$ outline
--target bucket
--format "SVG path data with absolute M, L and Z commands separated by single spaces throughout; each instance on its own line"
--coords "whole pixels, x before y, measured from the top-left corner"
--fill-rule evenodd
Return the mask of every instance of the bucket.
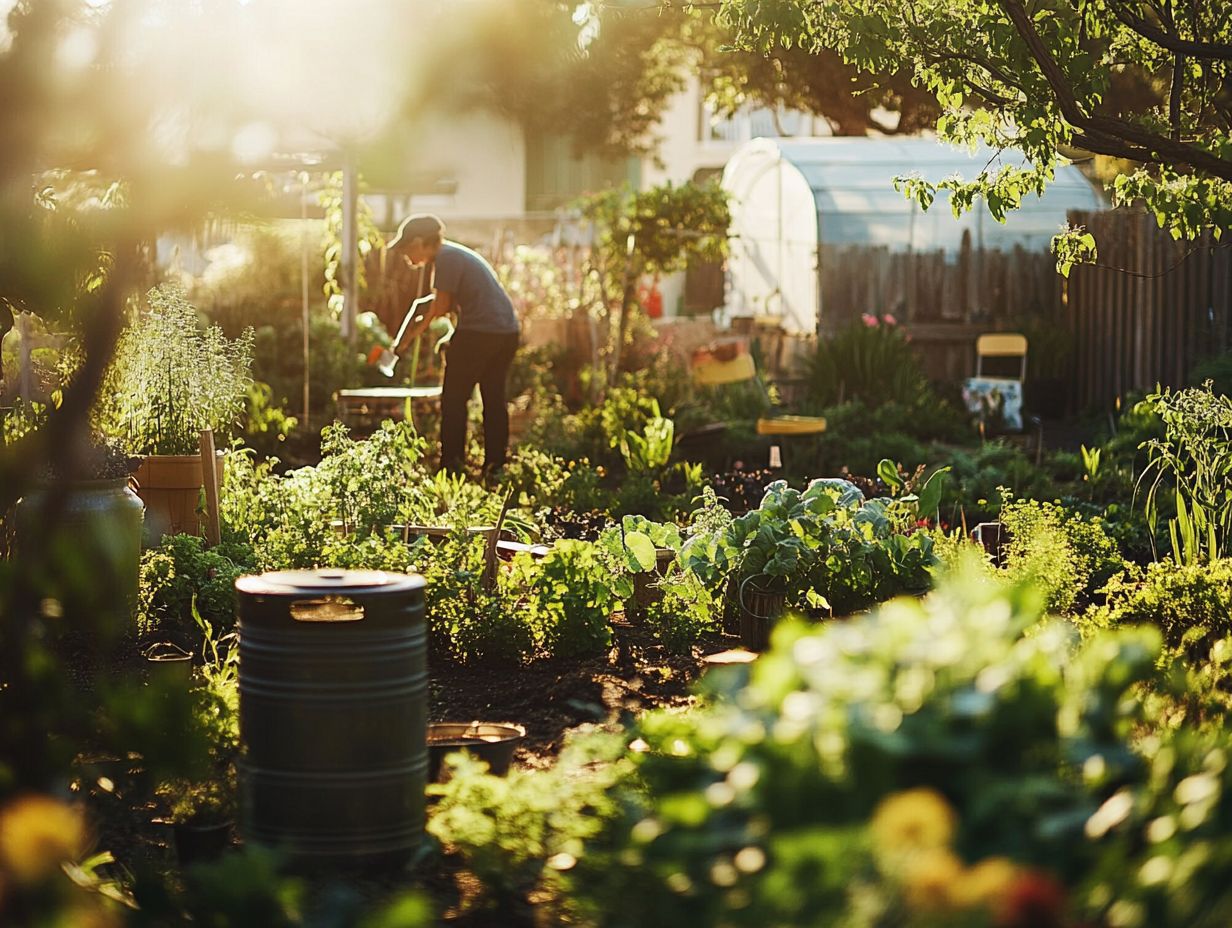
M 404 865 L 419 849 L 423 836 L 427 764 L 426 719 L 428 681 L 423 577 L 375 571 L 316 570 L 278 572 L 238 579 L 241 831 L 246 841 L 278 848 L 300 867 L 351 865 L 362 868 Z
M 771 630 L 785 609 L 786 593 L 761 589 L 750 582 L 753 578 L 749 577 L 739 585 L 740 615 L 740 635 L 743 646 L 752 651 L 761 651 L 768 647 Z

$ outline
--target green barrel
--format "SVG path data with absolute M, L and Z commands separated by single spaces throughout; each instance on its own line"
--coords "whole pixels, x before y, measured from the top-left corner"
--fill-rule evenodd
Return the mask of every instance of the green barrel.
M 407 862 L 420 847 L 424 826 L 427 764 L 427 667 L 423 577 L 373 571 L 316 570 L 275 572 L 238 579 L 241 825 L 246 841 L 283 849 L 298 866 L 396 866 Z

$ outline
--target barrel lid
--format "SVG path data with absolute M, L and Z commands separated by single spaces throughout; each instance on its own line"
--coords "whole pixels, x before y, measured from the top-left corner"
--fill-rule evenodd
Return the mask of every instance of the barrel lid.
M 318 569 L 314 570 L 290 570 L 269 572 L 259 575 L 241 577 L 236 582 L 236 589 L 243 593 L 263 595 L 318 595 L 324 593 L 394 593 L 423 588 L 427 584 L 422 576 L 371 570 Z

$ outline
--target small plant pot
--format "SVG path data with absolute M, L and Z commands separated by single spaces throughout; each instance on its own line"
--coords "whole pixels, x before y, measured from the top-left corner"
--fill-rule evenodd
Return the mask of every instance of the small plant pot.
M 743 647 L 753 651 L 762 651 L 768 646 L 771 631 L 785 609 L 786 593 L 766 590 L 758 587 L 746 580 L 739 588 L 740 610 L 740 636 Z
M 1004 548 L 1008 540 L 1008 535 L 1001 521 L 978 523 L 971 533 L 971 538 L 982 546 L 991 559 L 995 567 L 1003 567 Z
M 165 688 L 178 687 L 185 690 L 191 688 L 193 669 L 192 655 L 170 642 L 160 642 L 151 646 L 145 653 L 151 682 L 156 682 Z
M 473 723 L 429 723 L 427 738 L 429 760 L 428 779 L 432 782 L 438 782 L 444 757 L 453 751 L 463 750 L 488 764 L 490 773 L 502 777 L 508 772 L 516 746 L 525 738 L 525 728 L 516 724 L 471 722 Z
M 182 866 L 218 859 L 229 845 L 232 823 L 228 822 L 206 824 L 184 823 L 173 823 L 172 828 L 177 859 Z

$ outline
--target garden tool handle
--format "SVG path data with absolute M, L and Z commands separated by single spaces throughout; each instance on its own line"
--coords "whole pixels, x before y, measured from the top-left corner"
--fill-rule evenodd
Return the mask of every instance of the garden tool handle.
M 435 298 L 435 294 L 429 294 L 413 301 L 407 311 L 396 336 L 392 343 L 395 353 L 400 346 L 407 331 L 414 322 L 420 321 L 423 317 L 419 312 L 419 308 L 433 302 Z

